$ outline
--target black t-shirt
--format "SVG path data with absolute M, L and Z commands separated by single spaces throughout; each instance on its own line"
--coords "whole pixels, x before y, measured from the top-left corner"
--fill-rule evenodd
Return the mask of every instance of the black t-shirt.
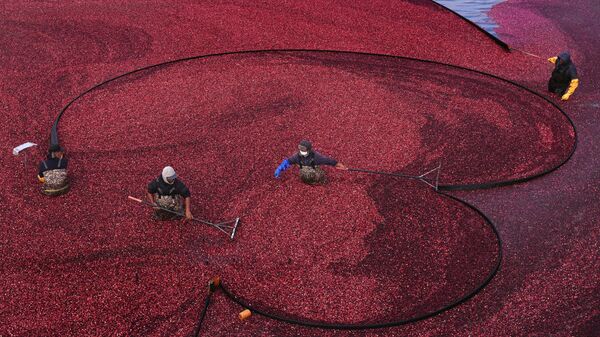
M 183 182 L 176 178 L 173 184 L 168 184 L 163 180 L 162 176 L 158 176 L 158 177 L 148 184 L 148 192 L 152 194 L 157 194 L 161 196 L 165 196 L 166 195 L 171 196 L 176 195 L 180 195 L 184 198 L 190 197 L 190 192 Z
M 67 159 L 63 157 L 64 158 L 49 158 L 41 162 L 40 161 L 39 170 L 39 176 L 43 176 L 43 173 L 50 170 L 61 169 L 67 169 L 68 160 Z

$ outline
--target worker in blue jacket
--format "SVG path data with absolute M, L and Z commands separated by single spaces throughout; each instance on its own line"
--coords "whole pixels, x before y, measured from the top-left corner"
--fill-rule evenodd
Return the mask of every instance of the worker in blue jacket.
M 347 170 L 346 166 L 338 162 L 334 159 L 324 156 L 313 150 L 311 142 L 307 140 L 302 140 L 298 146 L 298 152 L 285 160 L 276 168 L 274 176 L 280 178 L 281 173 L 287 169 L 292 165 L 298 165 L 300 170 L 300 177 L 303 182 L 311 185 L 324 183 L 326 175 L 324 170 L 319 167 L 325 165 L 333 166 L 337 169 Z

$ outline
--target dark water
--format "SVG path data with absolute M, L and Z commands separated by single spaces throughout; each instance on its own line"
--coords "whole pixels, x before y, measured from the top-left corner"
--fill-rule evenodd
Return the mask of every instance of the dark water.
M 434 1 L 451 9 L 475 23 L 487 31 L 496 36 L 495 30 L 498 26 L 487 14 L 493 6 L 506 0 L 436 0 Z

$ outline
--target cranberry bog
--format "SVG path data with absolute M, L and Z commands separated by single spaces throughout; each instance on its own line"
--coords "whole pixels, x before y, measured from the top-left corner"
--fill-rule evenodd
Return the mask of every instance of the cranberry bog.
M 424 335 L 478 331 L 514 331 L 486 311 L 504 300 L 521 318 L 527 310 L 516 306 L 510 281 L 528 273 L 515 256 L 539 251 L 522 247 L 513 215 L 505 206 L 510 198 L 487 201 L 477 193 L 468 202 L 446 191 L 460 189 L 487 189 L 478 193 L 496 193 L 491 188 L 525 182 L 566 166 L 578 143 L 574 125 L 555 100 L 536 93 L 544 86 L 538 75 L 514 81 L 525 69 L 542 67 L 522 55 L 507 52 L 453 14 L 426 1 L 409 1 L 394 5 L 340 6 L 329 24 L 321 18 L 297 19 L 305 37 L 278 27 L 298 14 L 336 11 L 324 4 L 285 6 L 279 17 L 270 16 L 268 7 L 239 5 L 191 6 L 181 3 L 148 9 L 125 3 L 122 7 L 108 4 L 76 25 L 65 23 L 85 11 L 82 7 L 15 4 L 7 13 L 19 8 L 32 16 L 5 23 L 6 64 L 17 73 L 1 92 L 11 121 L 2 139 L 12 142 L 19 137 L 18 126 L 30 125 L 24 135 L 44 145 L 51 125 L 70 159 L 71 192 L 51 200 L 39 194 L 32 180 L 33 168 L 16 169 L 3 200 L 13 206 L 2 211 L 6 232 L 2 247 L 2 335 L 190 335 L 198 331 L 204 335 L 338 335 L 371 333 L 377 335 Z M 209 226 L 174 221 L 156 222 L 150 218 L 151 211 L 126 198 L 143 196 L 146 185 L 166 165 L 172 165 L 191 190 L 194 217 L 216 221 L 241 218 L 234 240 Z M 303 185 L 293 167 L 274 180 L 273 170 L 305 138 L 312 140 L 316 150 L 354 168 L 417 176 L 441 164 L 438 191 L 418 180 L 326 168 L 328 182 L 322 186 Z M 395 24 L 386 44 L 401 38 L 404 42 L 389 50 L 370 40 L 338 39 L 348 20 L 386 17 L 387 12 L 412 14 Z M 204 18 L 204 30 L 191 34 L 184 29 L 192 19 L 194 12 Z M 372 35 L 373 23 L 357 26 L 354 33 L 366 39 Z M 209 294 L 206 282 L 220 275 L 222 289 Z M 520 214 L 534 224 L 535 205 Z M 236 315 L 246 307 L 254 314 L 242 322 Z M 126 12 L 139 12 L 137 24 L 128 24 Z M 221 31 L 217 14 L 230 13 Z M 55 41 L 68 36 L 69 48 Z M 85 36 L 105 37 L 107 45 Z M 63 24 L 48 23 L 52 17 L 64 19 Z M 16 36 L 23 36 L 25 47 L 16 44 Z M 27 87 L 28 91 L 16 95 L 16 87 Z M 492 211 L 491 218 L 473 205 Z M 38 118 L 30 110 L 43 106 Z M 589 322 L 572 331 L 587 331 Z M 38 24 L 47 35 L 34 33 Z M 36 55 L 27 48 L 42 46 Z M 531 331 L 546 331 L 534 323 Z M 37 9 L 50 11 L 47 19 Z M 158 12 L 164 19 L 149 19 Z M 438 23 L 438 30 L 425 23 Z

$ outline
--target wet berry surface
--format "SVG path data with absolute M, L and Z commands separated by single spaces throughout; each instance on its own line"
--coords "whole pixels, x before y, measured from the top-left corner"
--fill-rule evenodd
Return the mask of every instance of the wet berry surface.
M 568 157 L 575 142 L 575 132 L 564 116 L 547 101 L 499 80 L 443 66 L 373 55 L 309 52 L 265 52 L 216 56 L 176 63 L 123 77 L 79 98 L 65 113 L 58 130 L 71 162 L 72 191 L 52 200 L 39 194 L 33 162 L 42 157 L 55 116 L 69 101 L 93 85 L 136 68 L 184 57 L 245 50 L 278 49 L 328 49 L 410 56 L 470 67 L 515 80 L 542 93 L 551 65 L 522 53 L 506 52 L 458 18 L 427 1 L 364 4 L 286 3 L 251 4 L 236 2 L 198 5 L 183 1 L 146 4 L 113 2 L 63 4 L 16 2 L 2 5 L 0 66 L 5 76 L 0 88 L 4 126 L 0 132 L 4 154 L 25 140 L 38 143 L 24 168 L 23 157 L 5 157 L 0 166 L 5 189 L 1 194 L 0 285 L 0 335 L 80 335 L 186 336 L 192 332 L 205 299 L 207 279 L 218 274 L 229 289 L 257 308 L 291 318 L 333 323 L 371 323 L 406 319 L 434 311 L 465 295 L 483 282 L 499 260 L 496 237 L 481 215 L 457 201 L 436 193 L 423 182 L 328 169 L 326 186 L 307 187 L 298 180 L 296 167 L 285 172 L 279 181 L 272 178 L 273 170 L 303 137 L 312 139 L 317 149 L 352 167 L 417 174 L 442 162 L 441 184 L 475 184 L 528 177 L 555 167 Z M 200 332 L 210 336 L 385 335 L 517 335 L 526 333 L 591 336 L 598 326 L 598 200 L 596 164 L 597 104 L 597 31 L 593 2 L 579 1 L 568 4 L 527 0 L 511 0 L 491 10 L 500 36 L 512 45 L 548 57 L 570 48 L 582 77 L 582 85 L 568 103 L 560 103 L 578 126 L 578 150 L 566 165 L 548 176 L 514 187 L 456 194 L 483 210 L 495 222 L 503 239 L 504 259 L 500 271 L 488 286 L 468 302 L 433 318 L 400 327 L 354 332 L 303 328 L 256 315 L 241 323 L 236 316 L 242 308 L 217 292 Z M 172 165 L 192 191 L 194 216 L 214 220 L 242 217 L 235 241 L 207 225 L 151 221 L 149 210 L 127 199 L 128 194 L 139 197 L 164 165 Z M 562 14 L 570 11 L 581 21 L 571 21 Z

